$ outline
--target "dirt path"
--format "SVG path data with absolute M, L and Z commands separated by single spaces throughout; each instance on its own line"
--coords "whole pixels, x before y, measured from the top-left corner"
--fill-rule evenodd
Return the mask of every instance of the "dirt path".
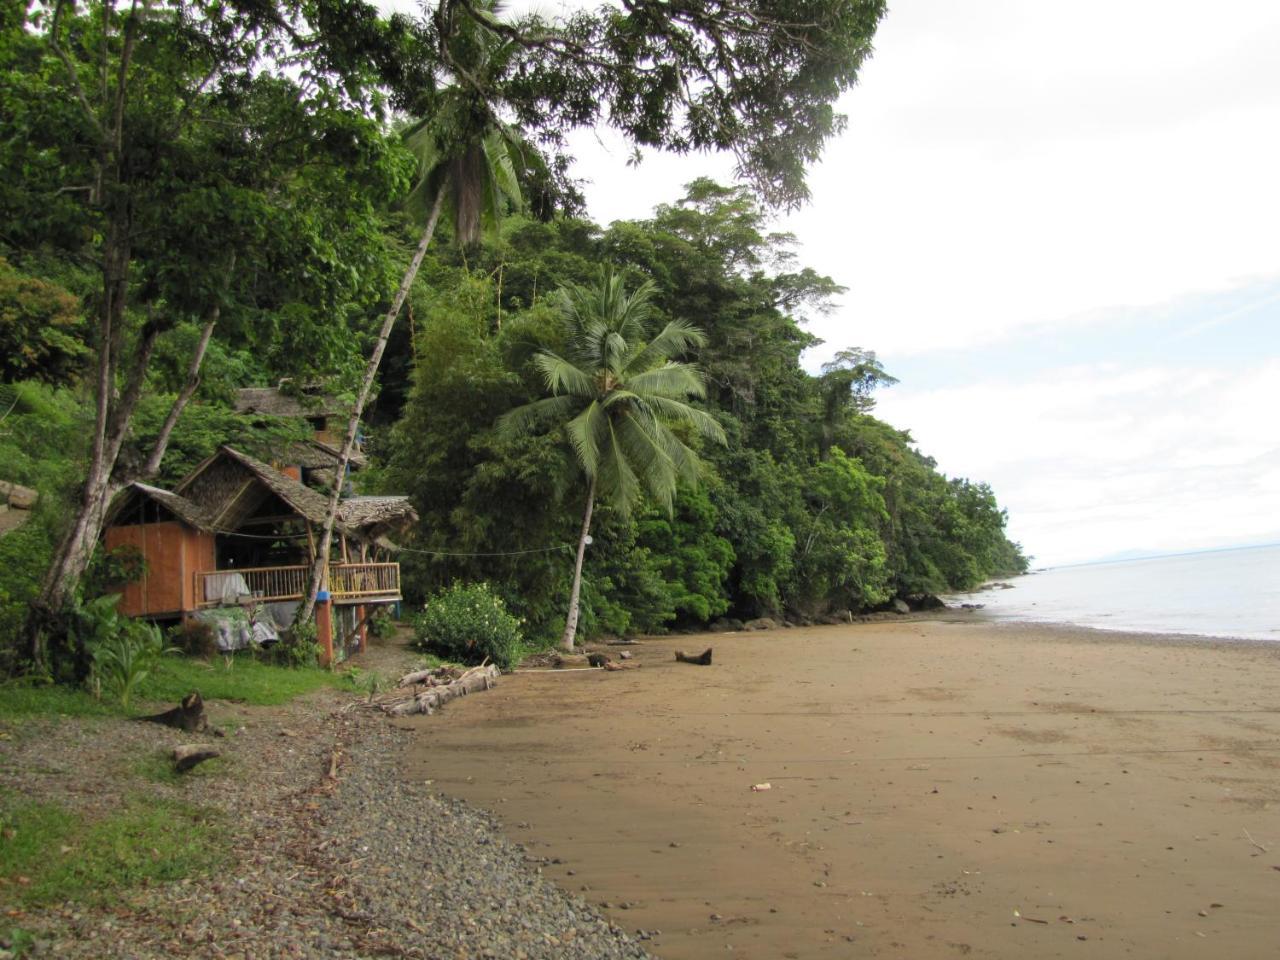
M 549 859 L 548 874 L 592 901 L 608 903 L 611 918 L 626 929 L 662 930 L 650 947 L 663 958 L 1024 957 L 1275 957 L 1280 933 L 1280 649 L 1183 644 L 1160 646 L 1049 628 L 908 622 L 717 636 L 712 668 L 676 664 L 671 651 L 702 644 L 687 637 L 647 642 L 636 651 L 644 669 L 620 673 L 519 674 L 418 724 L 404 774 L 496 812 L 512 837 Z

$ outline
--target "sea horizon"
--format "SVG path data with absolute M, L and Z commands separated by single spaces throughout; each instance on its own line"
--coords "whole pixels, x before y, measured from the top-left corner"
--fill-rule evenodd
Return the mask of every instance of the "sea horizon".
M 988 582 L 1006 581 L 1021 576 L 1066 568 L 1122 563 L 1237 551 L 1280 547 L 1280 539 L 1223 546 L 1181 549 L 1155 552 L 1135 551 L 1127 551 L 1093 559 L 1047 564 L 1029 569 L 1026 574 L 1017 574 L 1006 577 L 997 577 Z
M 1039 568 L 1019 576 L 1004 578 L 973 592 L 947 595 L 948 604 L 981 604 L 984 612 L 997 619 L 1045 623 L 1062 623 L 1102 630 L 1156 634 L 1194 635 L 1228 639 L 1280 641 L 1280 543 L 1215 548 L 1135 558 L 1104 560 Z

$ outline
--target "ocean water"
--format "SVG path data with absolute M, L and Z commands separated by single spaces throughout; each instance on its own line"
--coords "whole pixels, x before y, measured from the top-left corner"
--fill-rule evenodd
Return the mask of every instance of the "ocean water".
M 948 604 L 984 603 L 986 612 L 1000 619 L 1068 623 L 1105 630 L 1198 635 L 1280 641 L 1280 544 L 1143 559 L 1059 567 L 1005 580 L 1013 589 L 994 589 L 946 597 Z

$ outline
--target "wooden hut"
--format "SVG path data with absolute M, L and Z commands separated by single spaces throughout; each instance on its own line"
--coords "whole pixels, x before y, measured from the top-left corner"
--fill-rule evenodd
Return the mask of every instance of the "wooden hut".
M 108 549 L 132 546 L 144 562 L 142 577 L 122 590 L 121 613 L 158 619 L 181 618 L 212 608 L 269 605 L 280 626 L 287 626 L 306 592 L 329 499 L 291 474 L 226 446 L 202 463 L 172 491 L 134 483 L 115 501 L 104 539 Z M 340 659 L 365 645 L 364 622 L 372 607 L 401 600 L 399 564 L 389 559 L 387 536 L 418 519 L 406 497 L 354 497 L 341 502 L 317 624 L 327 657 Z
M 304 419 L 314 428 L 316 440 L 335 446 L 342 445 L 350 409 L 324 393 L 318 386 L 308 386 L 289 394 L 280 388 L 286 384 L 282 381 L 281 386 L 242 388 L 236 392 L 235 409 L 238 413 L 270 418 Z

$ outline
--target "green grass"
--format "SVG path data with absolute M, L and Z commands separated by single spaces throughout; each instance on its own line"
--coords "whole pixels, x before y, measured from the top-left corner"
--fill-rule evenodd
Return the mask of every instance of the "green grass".
M 264 663 L 246 653 L 227 658 L 215 657 L 208 660 L 177 656 L 165 656 L 137 690 L 138 699 L 175 703 L 193 690 L 198 690 L 204 699 L 217 699 L 241 702 L 253 705 L 278 705 L 321 688 L 338 686 L 344 683 L 340 675 L 318 668 L 290 668 Z
M 166 882 L 209 873 L 226 860 L 226 829 L 209 812 L 192 805 L 153 796 L 137 796 L 102 818 L 90 822 L 50 802 L 7 799 L 0 807 L 0 903 L 27 907 L 70 900 L 88 903 L 111 903 L 132 888 L 149 883 Z
M 140 756 L 130 766 L 131 774 L 141 780 L 171 785 L 180 784 L 184 786 L 201 781 L 205 777 L 218 775 L 224 771 L 228 759 L 224 756 L 210 759 L 185 772 L 179 773 L 176 769 L 170 750 L 160 750 Z
M 38 715 L 71 716 L 77 717 L 119 715 L 119 708 L 105 701 L 96 700 L 85 691 L 50 684 L 39 685 L 18 681 L 0 684 L 0 723 L 16 721 Z
M 165 656 L 135 692 L 134 701 L 152 701 L 172 705 L 193 690 L 199 690 L 205 699 L 221 699 L 255 705 L 278 705 L 325 687 L 355 687 L 344 675 L 316 668 L 290 668 L 264 663 L 245 653 L 229 658 L 216 657 L 209 660 L 179 656 Z M 126 712 L 108 698 L 98 700 L 85 691 L 63 686 L 14 681 L 0 684 L 0 725 L 16 723 L 37 716 L 69 716 L 74 717 L 119 716 Z M 135 703 L 130 713 L 147 713 L 152 711 Z

